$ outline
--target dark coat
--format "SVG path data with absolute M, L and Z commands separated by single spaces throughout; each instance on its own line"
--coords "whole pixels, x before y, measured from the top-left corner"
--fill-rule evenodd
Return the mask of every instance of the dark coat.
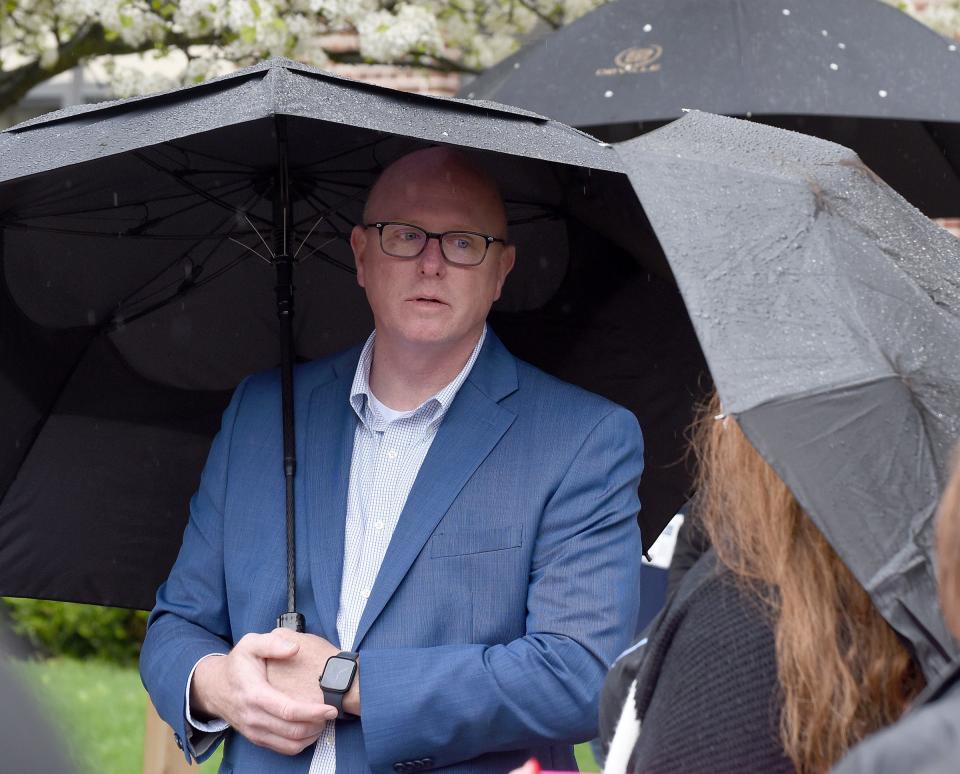
M 632 746 L 626 771 L 649 773 L 672 772 L 720 774 L 724 772 L 793 772 L 793 766 L 786 756 L 779 738 L 780 707 L 772 620 L 758 598 L 738 583 L 730 572 L 719 565 L 711 549 L 688 572 L 663 613 L 653 621 L 637 645 L 619 658 L 606 679 L 601 699 L 600 722 L 604 753 L 608 753 L 622 711 L 632 714 L 641 722 L 639 735 L 631 739 L 627 715 L 617 747 L 625 737 Z M 622 770 L 622 757 L 610 753 L 606 759 L 610 770 Z
M 960 661 L 956 661 L 942 680 L 928 688 L 916 701 L 913 708 L 896 724 L 869 737 L 851 751 L 833 770 L 833 774 L 900 774 L 905 771 L 914 774 L 953 774 L 960 770 Z

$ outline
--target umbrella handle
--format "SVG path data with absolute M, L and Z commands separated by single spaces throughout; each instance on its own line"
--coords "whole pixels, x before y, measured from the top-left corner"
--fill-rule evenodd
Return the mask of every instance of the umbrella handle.
M 305 632 L 305 620 L 304 615 L 298 612 L 292 611 L 279 614 L 277 621 L 277 627 L 288 629 L 301 633 Z

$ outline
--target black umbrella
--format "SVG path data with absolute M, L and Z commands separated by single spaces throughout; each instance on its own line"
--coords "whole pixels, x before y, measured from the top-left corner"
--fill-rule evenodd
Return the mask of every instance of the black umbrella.
M 627 139 L 681 116 L 685 108 L 744 117 L 826 138 L 854 149 L 867 164 L 911 202 L 932 217 L 960 215 L 960 102 L 956 97 L 960 74 L 960 47 L 879 0 L 802 0 L 617 0 L 521 50 L 464 87 L 462 94 L 518 105 L 582 128 L 607 141 Z
M 688 481 L 681 459 L 683 435 L 705 366 L 687 315 L 662 255 L 613 150 L 555 122 L 499 106 L 429 98 L 347 81 L 293 63 L 276 60 L 209 83 L 161 95 L 73 109 L 37 119 L 0 134 L 0 227 L 2 234 L 0 413 L 7 437 L 0 450 L 0 593 L 149 608 L 178 550 L 189 499 L 231 388 L 246 374 L 280 362 L 281 318 L 289 322 L 289 273 L 293 263 L 297 292 L 288 354 L 310 359 L 362 341 L 372 325 L 345 238 L 357 220 L 367 190 L 382 166 L 410 149 L 440 142 L 475 150 L 502 183 L 520 260 L 493 319 L 494 328 L 517 355 L 633 407 L 646 431 L 648 450 L 641 521 L 647 546 L 683 500 Z M 264 460 L 292 470 L 294 461 Z
M 618 147 L 654 228 L 666 250 L 727 413 L 736 417 L 752 442 L 777 471 L 895 629 L 911 643 L 929 679 L 958 651 L 938 611 L 932 547 L 934 510 L 949 473 L 950 452 L 960 437 L 960 240 L 929 221 L 871 173 L 853 153 L 834 144 L 745 121 L 695 113 Z

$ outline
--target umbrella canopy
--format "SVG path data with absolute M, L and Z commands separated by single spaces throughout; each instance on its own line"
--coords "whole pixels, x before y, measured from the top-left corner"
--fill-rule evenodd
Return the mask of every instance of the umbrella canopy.
M 681 116 L 684 108 L 745 117 L 823 137 L 855 149 L 865 162 L 912 203 L 932 217 L 960 215 L 960 103 L 955 97 L 960 75 L 960 47 L 879 0 L 845 0 L 841 8 L 833 0 L 775 1 L 765 0 L 620 0 L 603 6 L 566 27 L 526 47 L 464 87 L 462 94 L 522 106 L 582 128 L 608 141 L 626 139 Z
M 949 454 L 960 436 L 960 241 L 927 219 L 871 173 L 853 153 L 834 144 L 745 121 L 693 113 L 677 122 L 619 146 L 633 183 L 670 260 L 727 413 L 735 416 L 751 441 L 787 483 L 809 515 L 870 594 L 882 615 L 913 645 L 929 679 L 958 651 L 938 611 L 932 548 L 934 510 L 949 473 Z
M 290 62 L 272 61 L 215 81 L 171 93 L 61 111 L 0 133 L 0 222 L 3 272 L 0 281 L 0 419 L 7 433 L 0 447 L 0 593 L 148 608 L 174 560 L 207 449 L 231 390 L 245 374 L 277 365 L 280 355 L 273 260 L 285 238 L 296 266 L 295 353 L 311 359 L 362 341 L 373 325 L 345 242 L 375 176 L 391 160 L 414 148 L 439 143 L 470 149 L 501 183 L 520 260 L 493 317 L 493 327 L 517 355 L 634 408 L 647 433 L 647 471 L 641 488 L 643 537 L 649 546 L 683 500 L 688 482 L 681 460 L 683 436 L 705 367 L 693 330 L 659 247 L 612 149 L 552 120 L 502 107 L 410 95 L 337 78 Z M 277 230 L 280 190 L 289 192 L 288 230 Z

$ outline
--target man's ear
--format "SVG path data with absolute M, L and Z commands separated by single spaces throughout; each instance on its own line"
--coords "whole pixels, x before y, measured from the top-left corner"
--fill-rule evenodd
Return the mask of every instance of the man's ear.
M 365 287 L 364 280 L 364 262 L 363 253 L 366 245 L 367 235 L 367 230 L 361 225 L 356 225 L 352 230 L 350 236 L 350 244 L 354 257 L 357 274 L 357 282 L 360 287 Z
M 515 265 L 516 255 L 516 250 L 515 245 L 511 244 L 504 247 L 499 258 L 498 267 L 498 280 L 496 292 L 494 300 L 499 299 L 501 294 L 503 285 L 508 275 Z

